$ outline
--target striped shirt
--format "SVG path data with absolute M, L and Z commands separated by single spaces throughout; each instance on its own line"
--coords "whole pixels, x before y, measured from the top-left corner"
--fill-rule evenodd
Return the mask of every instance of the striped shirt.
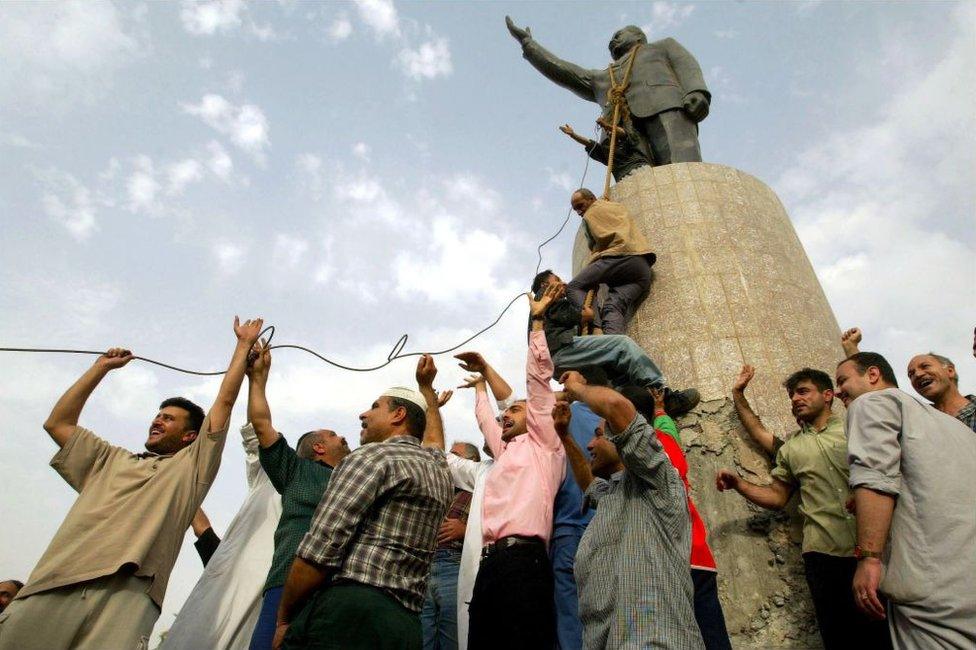
M 350 581 L 381 588 L 410 611 L 419 612 L 423 605 L 426 583 L 440 525 L 454 497 L 453 486 L 443 449 L 421 448 L 419 440 L 411 436 L 395 436 L 383 442 L 364 445 L 347 456 L 334 472 L 329 486 L 316 511 L 309 531 L 298 548 L 298 556 L 329 571 L 333 581 Z
M 617 434 L 607 427 L 607 439 L 614 443 L 626 469 L 606 480 L 595 478 L 583 498 L 598 509 L 582 538 L 576 555 L 575 570 L 579 596 L 579 614 L 584 627 L 584 649 L 636 648 L 703 649 L 704 645 L 693 611 L 693 586 L 688 566 L 691 543 L 687 496 L 681 479 L 664 452 L 653 428 L 639 414 L 623 432 Z

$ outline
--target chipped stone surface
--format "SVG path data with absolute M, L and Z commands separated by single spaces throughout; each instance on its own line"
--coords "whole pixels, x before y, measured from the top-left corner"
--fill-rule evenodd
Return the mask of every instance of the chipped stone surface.
M 611 189 L 612 198 L 626 204 L 659 255 L 651 294 L 636 313 L 628 333 L 653 357 L 674 388 L 698 387 L 704 401 L 679 423 L 688 458 L 693 496 L 710 532 L 709 538 L 719 566 L 719 590 L 734 648 L 821 648 L 800 556 L 801 527 L 794 504 L 784 513 L 764 511 L 734 494 L 719 494 L 714 487 L 715 472 L 722 467 L 733 469 L 749 481 L 769 483 L 770 460 L 741 428 L 729 398 L 729 387 L 743 362 L 758 367 L 746 395 L 768 428 L 781 437 L 796 429 L 781 382 L 791 372 L 806 365 L 831 372 L 843 353 L 839 344 L 840 331 L 810 263 L 779 199 L 764 183 L 736 169 L 709 163 L 684 163 L 636 170 Z M 578 233 L 574 251 L 574 271 L 578 271 L 587 251 L 582 233 Z

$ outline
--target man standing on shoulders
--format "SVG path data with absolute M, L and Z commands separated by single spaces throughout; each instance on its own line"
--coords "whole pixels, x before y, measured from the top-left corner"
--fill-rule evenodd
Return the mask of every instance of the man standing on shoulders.
M 240 323 L 235 316 L 236 347 L 209 414 L 185 398 L 164 399 L 149 429 L 145 453 L 136 454 L 112 445 L 77 424 L 90 395 L 108 373 L 129 363 L 134 357 L 127 349 L 113 348 L 99 358 L 57 402 L 43 427 L 60 448 L 50 464 L 79 495 L 24 587 L 0 617 L 0 649 L 5 650 L 55 650 L 71 648 L 145 648 L 162 604 L 170 572 L 182 546 L 184 534 L 217 474 L 232 410 L 243 379 L 249 353 L 262 328 L 262 319 Z
M 624 205 L 604 199 L 597 199 L 590 189 L 582 188 L 571 194 L 571 207 L 581 216 L 590 254 L 587 264 L 566 287 L 567 297 L 578 307 L 582 307 L 588 290 L 598 290 L 601 284 L 608 285 L 609 292 L 599 311 L 603 334 L 626 334 L 629 321 L 651 284 L 651 268 L 657 258 Z
M 976 557 L 976 520 L 972 484 L 976 469 L 976 437 L 964 424 L 898 389 L 894 372 L 882 355 L 862 351 L 839 363 L 836 372 L 838 392 L 848 409 L 850 481 L 856 503 L 858 564 L 852 590 L 860 608 L 875 619 L 888 618 L 895 648 L 976 648 L 976 579 L 972 559 Z M 881 593 L 888 598 L 887 611 L 881 600 Z
M 274 532 L 274 551 L 263 587 L 262 605 L 250 639 L 250 649 L 255 650 L 268 650 L 272 644 L 276 628 L 277 612 L 286 577 L 298 546 L 310 527 L 313 516 L 328 485 L 334 469 L 350 452 L 347 441 L 333 431 L 325 429 L 310 431 L 299 438 L 295 449 L 290 447 L 284 437 L 274 428 L 266 392 L 272 359 L 270 349 L 263 342 L 255 347 L 256 356 L 248 372 L 248 418 L 257 435 L 259 461 L 273 488 L 280 496 L 281 514 Z
M 593 460 L 590 467 L 568 432 L 570 408 L 564 401 L 556 404 L 552 414 L 556 430 L 565 445 L 573 472 L 584 493 L 584 504 L 597 510 L 581 540 L 575 565 L 581 619 L 584 627 L 583 648 L 594 649 L 667 648 L 673 650 L 705 650 L 694 613 L 692 579 L 688 568 L 691 545 L 687 496 L 680 478 L 663 450 L 655 430 L 624 396 L 609 388 L 587 385 L 579 373 L 567 372 L 560 379 L 569 398 L 584 402 L 607 423 L 598 429 L 589 447 Z
M 852 647 L 883 648 L 891 646 L 886 626 L 870 620 L 859 611 L 849 590 L 858 564 L 855 558 L 855 521 L 846 508 L 848 497 L 847 441 L 843 421 L 831 412 L 834 393 L 830 377 L 822 371 L 806 368 L 789 375 L 784 384 L 792 404 L 792 413 L 802 427 L 778 448 L 771 473 L 772 483 L 761 487 L 741 479 L 734 472 L 722 469 L 717 475 L 716 484 L 719 491 L 734 490 L 756 505 L 773 510 L 783 509 L 796 489 L 800 491 L 799 511 L 803 518 L 802 557 L 822 640 L 827 650 Z M 753 374 L 747 365 L 733 389 L 740 388 L 736 402 L 737 408 L 752 414 L 747 402 L 740 406 L 741 392 Z M 760 426 L 763 436 L 756 441 L 769 450 L 774 436 Z
M 553 525 L 552 504 L 565 471 L 565 455 L 552 424 L 551 413 L 555 399 L 550 384 L 553 368 L 543 329 L 544 312 L 556 295 L 556 290 L 548 290 L 540 300 L 530 297 L 531 329 L 526 363 L 527 400 L 515 401 L 502 415 L 500 428 L 482 427 L 496 462 L 486 481 L 482 520 L 484 548 L 470 607 L 469 649 L 524 648 L 528 649 L 551 648 L 555 641 L 555 620 L 553 600 L 553 577 L 547 550 Z
M 959 376 L 953 362 L 949 358 L 932 352 L 917 355 L 910 360 L 907 371 L 908 378 L 916 392 L 932 403 L 935 408 L 961 421 L 976 433 L 976 395 L 963 395 L 958 388 Z M 863 338 L 859 328 L 851 328 L 842 334 L 842 344 L 845 354 L 849 357 L 859 352 L 859 344 Z
M 417 378 L 423 395 L 409 388 L 395 387 L 383 392 L 360 417 L 362 424 L 361 445 L 338 466 L 292 563 L 281 599 L 274 647 L 299 648 L 341 648 L 345 650 L 419 650 L 423 644 L 419 614 L 424 601 L 426 582 L 440 526 L 454 496 L 443 449 L 420 446 L 425 434 L 429 393 L 435 405 L 437 400 L 432 385 L 436 370 L 431 357 L 424 355 L 418 364 Z

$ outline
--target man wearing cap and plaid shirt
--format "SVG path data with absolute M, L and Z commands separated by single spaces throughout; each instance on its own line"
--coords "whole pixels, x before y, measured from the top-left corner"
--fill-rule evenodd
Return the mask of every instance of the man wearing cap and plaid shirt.
M 274 647 L 297 648 L 389 649 L 421 648 L 422 636 L 419 616 L 438 530 L 454 496 L 444 450 L 421 447 L 430 393 L 436 408 L 432 385 L 436 369 L 431 358 L 425 354 L 418 365 L 417 378 L 424 395 L 408 388 L 397 387 L 385 391 L 360 418 L 362 424 L 361 445 L 337 467 L 290 569 L 279 608 Z

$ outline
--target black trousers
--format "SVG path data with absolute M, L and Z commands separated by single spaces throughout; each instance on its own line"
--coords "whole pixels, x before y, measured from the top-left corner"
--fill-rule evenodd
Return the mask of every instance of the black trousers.
M 598 309 L 599 318 L 598 325 L 602 326 L 604 334 L 626 334 L 628 323 L 634 312 L 648 292 L 652 281 L 651 266 L 646 256 L 624 256 L 600 258 L 587 265 L 567 284 L 566 291 L 567 297 L 578 307 L 582 307 L 587 293 L 591 289 L 598 290 L 601 284 L 606 284 L 609 290 L 605 299 Z
M 716 572 L 692 568 L 691 573 L 694 586 L 694 609 L 695 617 L 707 650 L 732 650 L 721 604 L 718 596 Z
M 555 627 L 554 587 L 551 564 L 544 545 L 540 543 L 531 545 L 519 545 L 495 551 L 482 559 L 474 586 L 469 611 L 469 631 L 468 646 L 470 650 L 547 650 L 553 648 L 556 642 Z
M 887 620 L 875 621 L 870 619 L 857 608 L 852 590 L 853 577 L 857 567 L 857 560 L 852 557 L 840 557 L 814 552 L 803 553 L 806 578 L 811 593 L 821 637 L 826 650 L 857 648 L 861 650 L 889 650 L 892 646 Z

